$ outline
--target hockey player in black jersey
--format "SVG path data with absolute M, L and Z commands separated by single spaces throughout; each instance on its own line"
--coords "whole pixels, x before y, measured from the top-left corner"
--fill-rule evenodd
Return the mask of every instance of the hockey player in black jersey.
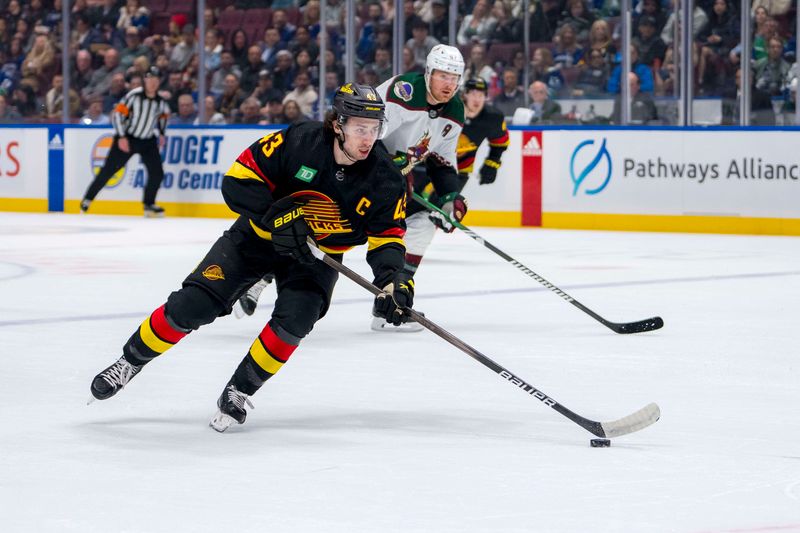
M 374 302 L 374 312 L 395 324 L 405 321 L 404 310 L 412 306 L 414 293 L 413 280 L 403 271 L 406 197 L 405 180 L 380 144 L 376 145 L 384 128 L 385 105 L 374 88 L 348 83 L 338 89 L 325 123 L 307 122 L 264 136 L 240 154 L 223 179 L 222 192 L 228 206 L 240 215 L 236 222 L 219 238 L 202 261 L 177 290 L 141 324 L 123 347 L 123 356 L 93 379 L 90 390 L 95 399 L 108 399 L 122 389 L 150 361 L 163 353 L 192 331 L 230 312 L 233 304 L 245 290 L 267 274 L 274 274 L 277 293 L 273 314 L 226 385 L 217 403 L 219 409 L 209 425 L 221 433 L 234 423 L 244 423 L 247 413 L 244 407 L 255 392 L 283 366 L 317 321 L 326 314 L 338 273 L 313 257 L 307 240 L 310 236 L 321 249 L 340 261 L 345 250 L 369 242 L 367 260 L 373 271 L 375 284 L 386 289 Z
M 465 123 L 459 139 L 457 151 L 458 169 L 462 190 L 473 170 L 474 161 L 478 149 L 484 140 L 488 140 L 489 148 L 489 153 L 479 171 L 479 183 L 483 185 L 493 183 L 501 164 L 501 158 L 509 144 L 509 137 L 503 113 L 486 103 L 488 87 L 485 80 L 481 78 L 472 78 L 466 82 L 463 92 L 463 99 L 465 107 Z

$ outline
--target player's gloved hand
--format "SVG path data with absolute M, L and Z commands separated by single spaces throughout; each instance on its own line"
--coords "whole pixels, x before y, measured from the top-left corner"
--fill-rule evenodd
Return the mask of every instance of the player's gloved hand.
M 396 326 L 409 320 L 409 315 L 404 309 L 410 309 L 413 305 L 414 289 L 414 282 L 410 273 L 400 271 L 395 274 L 391 283 L 383 287 L 383 292 L 375 298 L 373 309 L 373 315 L 384 319 Z
M 484 163 L 479 172 L 480 176 L 480 180 L 479 182 L 481 185 L 494 183 L 500 164 L 490 159 L 485 159 Z
M 455 192 L 444 196 L 441 200 L 441 208 L 449 217 L 444 217 L 441 213 L 434 211 L 430 213 L 429 217 L 434 224 L 445 232 L 450 233 L 454 231 L 455 227 L 447 218 L 460 222 L 466 214 L 468 209 L 466 199 L 461 195 Z
M 288 196 L 274 202 L 261 221 L 262 225 L 271 233 L 273 246 L 278 254 L 291 257 L 304 264 L 312 264 L 315 260 L 307 242 L 308 237 L 313 237 L 313 233 L 303 216 L 303 202 L 292 197 Z

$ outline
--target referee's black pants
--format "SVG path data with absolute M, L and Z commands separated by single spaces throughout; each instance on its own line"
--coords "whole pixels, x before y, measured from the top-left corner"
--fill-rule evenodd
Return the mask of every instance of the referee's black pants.
M 93 200 L 114 174 L 122 168 L 135 153 L 139 153 L 148 175 L 143 200 L 144 205 L 154 204 L 157 192 L 163 180 L 164 175 L 162 163 L 158 147 L 158 138 L 144 139 L 129 138 L 129 152 L 123 152 L 118 145 L 119 137 L 115 136 L 110 151 L 102 168 L 88 188 L 84 198 L 88 200 Z

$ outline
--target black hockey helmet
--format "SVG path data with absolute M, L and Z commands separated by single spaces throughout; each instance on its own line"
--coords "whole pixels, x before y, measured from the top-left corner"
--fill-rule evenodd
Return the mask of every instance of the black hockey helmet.
M 468 92 L 472 90 L 478 90 L 484 92 L 485 94 L 488 93 L 488 87 L 486 81 L 482 78 L 477 77 L 475 78 L 470 78 L 465 84 L 464 88 L 464 92 Z
M 359 117 L 363 118 L 376 119 L 382 122 L 385 120 L 385 104 L 374 88 L 367 85 L 363 85 L 352 83 L 348 83 L 339 87 L 334 95 L 333 108 L 337 114 L 341 123 L 343 117 Z

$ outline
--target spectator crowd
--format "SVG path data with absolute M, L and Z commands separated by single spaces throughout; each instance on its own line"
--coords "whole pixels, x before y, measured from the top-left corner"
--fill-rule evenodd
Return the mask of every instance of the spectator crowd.
M 62 0 L 0 0 L 0 123 L 60 121 L 65 107 L 74 123 L 107 124 L 115 104 L 130 90 L 142 85 L 144 73 L 154 64 L 162 73 L 160 92 L 172 109 L 172 124 L 197 124 L 201 105 L 208 124 L 287 124 L 318 116 L 319 106 L 329 107 L 335 88 L 344 81 L 345 1 L 328 0 L 325 20 L 321 20 L 320 0 L 206 0 L 204 54 L 199 54 L 200 40 L 195 24 L 197 3 L 191 0 L 71 0 L 69 10 L 71 31 L 67 50 L 62 49 Z M 354 17 L 356 81 L 375 86 L 392 77 L 394 1 L 402 1 L 405 23 L 401 72 L 424 70 L 426 54 L 439 42 L 459 46 L 466 62 L 466 77 L 481 77 L 488 83 L 490 101 L 508 117 L 524 107 L 528 123 L 618 122 L 618 103 L 607 117 L 562 110 L 560 101 L 618 97 L 621 83 L 619 0 L 531 0 L 529 13 L 523 13 L 522 0 L 458 0 L 456 43 L 449 43 L 447 0 L 356 0 Z M 752 0 L 750 13 L 739 13 L 739 5 L 726 0 L 696 0 L 692 16 L 694 96 L 721 99 L 728 103 L 723 121 L 737 123 L 741 80 L 740 20 L 743 15 L 752 19 L 752 110 L 771 109 L 777 101 L 792 109 L 798 69 L 795 63 L 795 5 L 787 0 Z M 656 102 L 674 100 L 679 90 L 676 73 L 678 29 L 674 0 L 639 0 L 633 2 L 630 84 L 632 97 L 631 120 L 642 123 L 660 123 Z M 531 64 L 526 65 L 523 47 L 523 17 L 530 19 Z M 200 59 L 204 61 L 208 97 L 197 102 Z M 62 56 L 68 54 L 70 92 L 64 102 Z M 318 41 L 321 31 L 328 32 L 328 49 L 322 58 Z M 321 60 L 325 64 L 324 92 L 319 96 Z M 526 67 L 530 86 L 521 86 Z

